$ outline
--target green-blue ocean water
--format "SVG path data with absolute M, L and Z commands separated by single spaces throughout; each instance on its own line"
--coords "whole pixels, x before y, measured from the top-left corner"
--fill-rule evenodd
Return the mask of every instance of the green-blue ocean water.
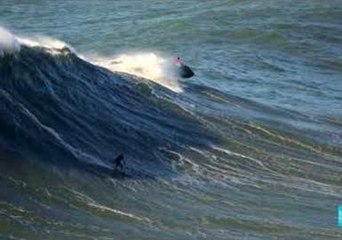
M 191 0 L 185 1 L 129 0 L 121 1 L 99 0 L 72 1 L 30 0 L 21 1 L 9 0 L 0 3 L 0 25 L 20 38 L 42 37 L 61 40 L 73 48 L 75 53 L 50 54 L 37 47 L 25 46 L 17 53 L 0 57 L 0 239 L 342 239 L 342 233 L 337 224 L 337 208 L 342 198 L 342 2 L 337 0 L 317 1 L 283 1 Z M 119 54 L 154 53 L 172 58 L 178 56 L 195 71 L 195 78 L 176 81 L 182 87 L 182 92 L 175 92 L 152 81 L 124 73 L 113 73 L 95 64 L 95 59 L 115 59 Z M 127 176 L 110 174 L 109 162 L 121 150 L 126 156 Z

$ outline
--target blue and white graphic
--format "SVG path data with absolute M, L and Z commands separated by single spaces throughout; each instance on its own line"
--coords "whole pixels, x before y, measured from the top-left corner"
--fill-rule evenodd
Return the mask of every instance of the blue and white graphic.
M 338 216 L 337 223 L 339 227 L 342 227 L 342 205 L 339 205 L 337 211 L 338 209 Z

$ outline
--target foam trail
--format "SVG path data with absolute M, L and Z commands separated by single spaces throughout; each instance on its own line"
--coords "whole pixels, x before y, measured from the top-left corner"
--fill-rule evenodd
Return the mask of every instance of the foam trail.
M 151 52 L 149 53 L 141 53 L 123 54 L 115 57 L 111 59 L 103 59 L 99 58 L 94 61 L 96 65 L 97 64 L 110 70 L 114 72 L 123 72 L 127 73 L 148 79 L 153 81 L 176 92 L 182 92 L 182 89 L 177 79 L 175 72 L 172 67 L 172 62 L 171 58 L 163 57 Z
M 18 40 L 14 35 L 4 28 L 0 27 L 0 57 L 4 56 L 6 54 L 10 54 L 16 52 L 20 50 L 20 44 Z
M 140 217 L 133 215 L 135 214 L 128 213 L 115 209 L 109 207 L 94 203 L 88 203 L 88 207 L 89 206 L 96 209 L 104 212 L 108 212 L 112 213 L 126 217 L 136 220 L 149 223 L 153 223 L 151 222 L 153 221 L 146 217 Z

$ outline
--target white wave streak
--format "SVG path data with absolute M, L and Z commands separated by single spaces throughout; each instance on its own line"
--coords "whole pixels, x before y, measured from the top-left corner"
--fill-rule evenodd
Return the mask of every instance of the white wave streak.
M 212 148 L 219 151 L 228 154 L 226 155 L 234 156 L 246 159 L 256 163 L 258 165 L 265 169 L 266 169 L 265 165 L 259 160 L 256 159 L 251 157 L 246 156 L 242 154 L 233 152 L 227 149 L 224 149 L 216 146 L 212 146 Z
M 135 220 L 141 221 L 149 223 L 153 223 L 151 222 L 153 221 L 148 218 L 144 217 L 139 217 L 133 214 L 124 212 L 119 210 L 115 209 L 109 207 L 94 203 L 88 203 L 88 206 L 95 208 L 98 210 L 105 212 L 109 212 L 123 216 L 134 219 Z

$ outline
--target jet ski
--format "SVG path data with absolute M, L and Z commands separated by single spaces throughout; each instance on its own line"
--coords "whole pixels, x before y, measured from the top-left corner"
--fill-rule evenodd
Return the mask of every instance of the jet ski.
M 191 68 L 183 63 L 181 61 L 179 57 L 178 57 L 175 62 L 176 67 L 177 69 L 177 73 L 179 77 L 184 78 L 190 78 L 194 76 L 195 75 Z

